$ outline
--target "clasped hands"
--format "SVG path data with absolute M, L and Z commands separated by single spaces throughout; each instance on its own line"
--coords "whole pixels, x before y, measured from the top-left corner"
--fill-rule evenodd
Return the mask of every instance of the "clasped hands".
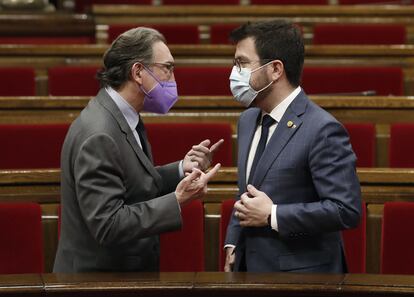
M 190 151 L 185 156 L 183 162 L 183 169 L 186 176 L 178 185 L 175 192 L 178 202 L 183 205 L 195 199 L 203 197 L 207 192 L 207 186 L 208 182 L 218 171 L 222 164 L 217 164 L 207 173 L 204 172 L 210 167 L 214 154 L 225 140 L 221 139 L 209 148 L 210 140 L 203 140 L 199 145 L 194 145 Z
M 264 192 L 257 190 L 253 185 L 247 185 L 247 192 L 243 193 L 238 201 L 234 204 L 234 215 L 240 222 L 240 226 L 245 227 L 262 227 L 268 225 L 268 217 L 271 213 L 273 202 Z

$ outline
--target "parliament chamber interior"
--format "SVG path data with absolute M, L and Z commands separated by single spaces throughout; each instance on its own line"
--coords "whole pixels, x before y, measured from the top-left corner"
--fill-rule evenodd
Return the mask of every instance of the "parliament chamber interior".
M 215 294 L 219 296 L 275 295 L 292 296 L 411 296 L 414 292 L 414 13 L 414 1 L 410 0 L 84 0 L 0 1 L 0 295 L 69 296 L 201 296 Z M 362 215 L 359 227 L 342 232 L 349 274 L 340 275 L 311 275 L 280 273 L 225 273 L 223 244 L 237 191 L 237 121 L 244 108 L 231 97 L 229 81 L 235 47 L 229 40 L 229 33 L 244 22 L 286 18 L 298 25 L 305 41 L 305 62 L 301 85 L 311 99 L 341 122 L 346 129 L 357 158 L 357 170 L 362 192 Z M 175 59 L 174 74 L 178 85 L 179 99 L 167 116 L 142 113 L 156 166 L 182 159 L 191 146 L 207 138 L 212 141 L 225 140 L 213 161 L 224 166 L 209 184 L 208 194 L 200 201 L 194 201 L 182 209 L 183 228 L 179 231 L 160 234 L 160 273 L 151 273 L 58 275 L 52 272 L 60 231 L 60 152 L 69 126 L 100 88 L 95 74 L 101 67 L 102 57 L 111 42 L 121 33 L 138 25 L 156 28 L 164 35 Z

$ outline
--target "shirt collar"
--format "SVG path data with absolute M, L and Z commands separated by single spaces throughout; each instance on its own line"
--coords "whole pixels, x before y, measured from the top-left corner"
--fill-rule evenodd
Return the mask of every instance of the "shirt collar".
M 301 91 L 301 87 L 299 86 L 294 90 L 271 111 L 269 115 L 278 123 L 279 123 L 288 107 L 300 92 Z M 265 114 L 263 111 L 262 116 Z
M 106 91 L 113 100 L 118 107 L 125 118 L 132 131 L 134 131 L 136 128 L 138 124 L 139 120 L 139 116 L 135 109 L 115 90 L 109 86 L 105 88 Z

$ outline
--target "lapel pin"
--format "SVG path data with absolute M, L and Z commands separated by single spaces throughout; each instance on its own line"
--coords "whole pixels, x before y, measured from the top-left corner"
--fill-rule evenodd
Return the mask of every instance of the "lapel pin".
M 296 128 L 296 124 L 295 126 L 294 123 L 292 121 L 288 121 L 287 123 L 287 127 L 290 128 Z

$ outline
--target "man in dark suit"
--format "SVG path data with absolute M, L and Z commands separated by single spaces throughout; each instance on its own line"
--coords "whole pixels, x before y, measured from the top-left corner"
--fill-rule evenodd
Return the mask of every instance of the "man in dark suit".
M 231 39 L 236 42 L 234 66 L 230 78 L 230 86 L 235 99 L 250 108 L 241 114 L 238 125 L 238 184 L 240 191 L 227 232 L 226 245 L 226 271 L 259 271 L 326 272 L 341 273 L 346 271 L 343 245 L 340 230 L 358 226 L 361 209 L 360 188 L 355 166 L 356 159 L 345 128 L 328 113 L 310 101 L 299 85 L 304 59 L 304 46 L 300 29 L 288 22 L 278 20 L 267 22 L 245 24 L 231 33 Z
M 221 141 L 209 147 L 210 141 L 206 140 L 192 148 L 182 161 L 158 167 L 153 167 L 151 150 L 139 112 L 144 111 L 166 113 L 177 99 L 177 92 L 173 71 L 174 61 L 162 35 L 158 31 L 147 28 L 134 28 L 120 35 L 105 53 L 103 70 L 97 75 L 103 87 L 72 124 L 64 142 L 61 159 L 61 195 L 62 215 L 60 239 L 53 272 L 117 271 L 157 271 L 159 267 L 159 233 L 181 228 L 180 207 L 191 200 L 202 197 L 207 192 L 207 181 L 219 170 L 219 163 L 207 173 L 203 173 L 210 165 L 213 153 L 220 145 Z

